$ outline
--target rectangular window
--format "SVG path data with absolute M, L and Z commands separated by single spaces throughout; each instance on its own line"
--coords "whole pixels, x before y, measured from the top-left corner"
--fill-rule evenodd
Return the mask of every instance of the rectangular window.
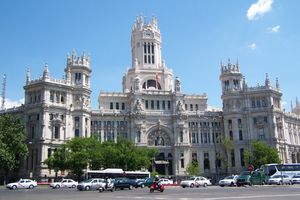
M 54 137 L 55 139 L 59 139 L 59 126 L 55 126 L 54 129 Z
M 50 157 L 52 153 L 52 149 L 50 148 L 48 148 L 47 158 L 49 158 Z
M 79 129 L 75 129 L 75 137 L 79 137 Z
M 231 131 L 229 131 L 229 134 L 230 140 L 233 140 L 233 132 Z
M 156 105 L 158 110 L 160 109 L 160 101 L 158 99 L 156 103 L 158 104 Z
M 228 120 L 228 128 L 231 129 L 232 129 L 232 120 Z
M 75 128 L 79 128 L 79 119 L 80 121 L 79 117 L 75 117 Z
M 198 109 L 198 104 L 196 104 L 195 106 L 196 112 Z
M 154 107 L 154 100 L 151 100 L 151 108 L 153 111 Z
M 144 45 L 144 52 L 146 55 L 147 52 L 147 48 L 145 43 Z
M 35 137 L 35 127 L 33 125 L 31 128 L 31 139 L 34 139 Z
M 190 104 L 190 111 L 193 111 L 193 104 Z
M 152 55 L 152 64 L 156 63 L 155 62 L 154 59 L 154 55 Z
M 235 167 L 235 154 L 233 148 L 231 151 L 231 166 L 234 167 Z
M 168 101 L 168 110 L 172 109 L 171 108 L 171 101 Z
M 180 131 L 180 143 L 183 143 L 183 131 Z
M 125 110 L 125 104 L 126 103 L 122 102 L 122 110 Z
M 241 128 L 242 128 L 242 120 L 240 119 L 238 119 L 238 127 Z
M 185 104 L 185 110 L 188 110 L 188 106 L 189 105 Z
M 117 101 L 116 105 L 116 109 L 119 110 L 119 103 Z
M 147 63 L 147 56 L 145 54 L 144 59 L 144 63 Z
M 145 107 L 147 110 L 149 106 L 148 105 L 148 100 L 145 100 Z
M 255 100 L 252 100 L 251 102 L 252 108 L 255 108 L 256 107 Z
M 240 156 L 241 166 L 245 166 L 244 157 L 244 150 L 242 147 L 240 150 Z
M 112 111 L 113 107 L 113 102 L 110 102 L 110 108 Z
M 243 140 L 243 135 L 242 130 L 239 130 L 239 140 Z
M 162 109 L 165 109 L 165 101 L 163 99 L 162 104 Z

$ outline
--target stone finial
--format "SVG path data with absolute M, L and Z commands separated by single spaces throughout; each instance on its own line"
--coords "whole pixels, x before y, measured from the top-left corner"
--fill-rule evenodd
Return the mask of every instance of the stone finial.
M 49 74 L 48 65 L 49 64 L 45 63 L 44 72 L 43 73 L 43 77 L 44 79 L 49 78 Z
M 280 89 L 279 84 L 278 78 L 276 78 L 276 88 L 279 90 Z
M 265 86 L 269 87 L 268 86 L 270 85 L 270 81 L 268 77 L 268 73 L 266 73 L 265 84 Z

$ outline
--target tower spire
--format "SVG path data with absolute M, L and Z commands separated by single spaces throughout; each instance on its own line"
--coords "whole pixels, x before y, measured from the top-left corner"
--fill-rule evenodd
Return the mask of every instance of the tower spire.
M 265 86 L 269 87 L 268 86 L 270 85 L 270 81 L 268 77 L 268 73 L 266 73 L 265 84 Z
M 45 63 L 44 72 L 43 73 L 43 77 L 44 79 L 49 78 L 49 74 L 48 65 L 49 64 Z
M 1 96 L 2 98 L 2 102 L 1 109 L 3 110 L 5 107 L 5 102 L 6 96 L 5 98 L 6 92 L 6 74 L 4 74 L 3 77 L 2 88 L 2 92 Z
M 26 83 L 27 85 L 30 81 L 30 68 L 28 64 L 26 74 Z

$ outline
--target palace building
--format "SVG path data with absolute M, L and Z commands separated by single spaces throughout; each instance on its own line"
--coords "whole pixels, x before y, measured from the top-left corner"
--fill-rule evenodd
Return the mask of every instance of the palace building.
M 282 93 L 277 79 L 275 87 L 271 85 L 267 74 L 263 85 L 254 87 L 248 86 L 238 63 L 232 64 L 229 60 L 226 65 L 221 64 L 219 77 L 223 107 L 222 111 L 209 110 L 207 104 L 208 98 L 206 94 L 191 95 L 183 93 L 181 86 L 181 81 L 178 77 L 174 77 L 171 69 L 167 67 L 162 57 L 161 34 L 155 16 L 150 22 L 146 22 L 143 17 L 137 17 L 132 29 L 131 39 L 132 67 L 127 70 L 122 78 L 123 91 L 119 92 L 100 92 L 98 99 L 98 110 L 91 110 L 91 100 L 90 80 L 92 73 L 89 56 L 83 55 L 77 56 L 74 50 L 67 58 L 63 79 L 55 79 L 50 76 L 48 66 L 44 67 L 43 77 L 31 80 L 29 68 L 27 70 L 26 83 L 24 87 L 25 95 L 25 104 L 19 107 L 1 111 L 1 113 L 14 113 L 22 117 L 25 123 L 29 150 L 29 157 L 23 165 L 20 174 L 30 176 L 37 179 L 46 175 L 50 178 L 54 173 L 50 173 L 43 161 L 49 157 L 54 150 L 71 138 L 96 136 L 100 142 L 109 141 L 115 141 L 119 135 L 132 140 L 137 147 L 156 147 L 160 153 L 153 161 L 152 169 L 161 174 L 170 175 L 185 175 L 187 165 L 193 160 L 198 162 L 202 173 L 206 176 L 213 176 L 219 173 L 236 173 L 246 168 L 243 152 L 250 147 L 251 140 L 260 140 L 277 148 L 283 163 L 291 163 L 300 162 L 300 107 L 297 100 L 290 113 L 285 112 L 281 106 L 282 102 Z M 226 137 L 233 141 L 234 149 L 229 150 L 224 147 L 222 140 Z M 221 158 L 228 158 L 229 166 L 225 167 Z

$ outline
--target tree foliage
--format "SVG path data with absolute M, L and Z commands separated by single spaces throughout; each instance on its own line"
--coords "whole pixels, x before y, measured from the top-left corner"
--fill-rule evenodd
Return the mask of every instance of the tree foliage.
M 186 170 L 187 175 L 198 176 L 200 175 L 200 169 L 197 161 L 194 160 L 192 161 L 187 165 Z
M 249 150 L 245 151 L 244 155 L 245 159 L 249 164 L 253 164 L 254 168 L 258 168 L 262 165 L 270 163 L 280 163 L 281 161 L 278 154 L 278 150 L 261 141 L 260 141 L 256 140 L 258 141 L 253 141 L 251 144 L 251 150 Z
M 24 127 L 20 119 L 16 117 L 9 114 L 3 114 L 5 115 L 0 115 L 0 169 L 3 169 L 6 175 L 9 171 L 16 169 L 17 168 L 18 168 L 22 159 L 28 156 L 28 148 L 26 144 L 26 140 L 25 131 Z
M 109 141 L 101 143 L 96 140 L 96 139 L 92 137 L 90 138 L 75 138 L 62 145 L 56 152 L 47 159 L 45 161 L 49 169 L 54 169 L 55 171 L 62 170 L 69 170 L 72 174 L 76 175 L 78 180 L 83 173 L 83 169 L 89 168 L 95 170 L 102 168 L 121 168 L 124 170 L 138 170 L 142 168 L 147 169 L 151 164 L 151 159 L 157 154 L 157 150 L 149 148 L 139 148 L 134 145 L 131 141 L 123 138 L 118 138 L 116 143 Z
M 217 159 L 220 159 L 224 165 L 225 167 L 225 173 L 229 172 L 228 171 L 229 163 L 228 154 L 232 151 L 230 150 L 234 149 L 234 144 L 233 140 L 229 139 L 231 138 L 227 136 L 221 136 L 221 140 L 220 138 L 222 149 L 223 147 L 223 155 L 222 157 L 220 153 L 219 156 L 221 156 Z

